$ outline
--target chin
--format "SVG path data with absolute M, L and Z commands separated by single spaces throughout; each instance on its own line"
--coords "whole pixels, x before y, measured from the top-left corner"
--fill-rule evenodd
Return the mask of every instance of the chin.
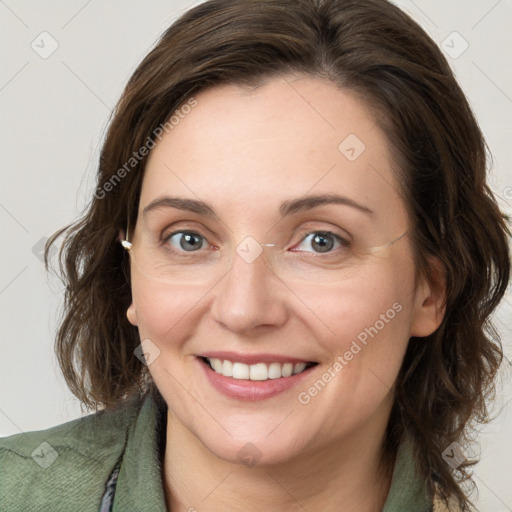
M 290 436 L 286 436 L 287 442 L 283 443 L 285 438 L 280 436 L 272 440 L 263 436 L 248 437 L 243 440 L 230 438 L 227 434 L 224 438 L 200 439 L 213 455 L 220 459 L 232 464 L 242 465 L 248 467 L 261 466 L 271 466 L 285 464 L 300 456 L 302 451 L 303 439 L 294 441 Z

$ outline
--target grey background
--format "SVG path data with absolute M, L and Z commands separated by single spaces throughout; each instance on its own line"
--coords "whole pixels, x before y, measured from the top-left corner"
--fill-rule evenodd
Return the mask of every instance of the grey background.
M 159 0 L 150 2 L 110 0 L 65 1 L 0 0 L 1 50 L 0 100 L 2 152 L 0 202 L 1 241 L 0 282 L 1 342 L 0 375 L 0 436 L 50 427 L 81 416 L 79 404 L 66 388 L 53 352 L 53 343 L 63 292 L 60 281 L 46 275 L 38 253 L 46 236 L 78 217 L 94 190 L 94 176 L 100 145 L 111 111 L 130 75 L 161 34 L 179 14 L 200 2 Z M 478 118 L 494 158 L 494 164 L 489 180 L 505 211 L 512 213 L 511 131 L 512 107 L 512 75 L 510 63 L 512 52 L 512 0 L 415 0 L 401 0 L 396 3 L 418 21 L 444 50 Z M 512 353 L 512 295 L 510 291 L 495 317 L 507 355 L 497 393 L 495 412 L 498 416 L 479 436 L 482 460 L 474 473 L 480 496 L 477 500 L 480 510 L 487 512 L 512 511 L 512 488 L 510 484 L 512 448 L 512 388 L 510 380 Z M 50 56 L 51 44 L 59 46 Z

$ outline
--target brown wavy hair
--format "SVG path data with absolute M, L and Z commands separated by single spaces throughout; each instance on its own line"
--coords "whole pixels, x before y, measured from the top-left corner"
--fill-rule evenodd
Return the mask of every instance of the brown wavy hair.
M 68 386 L 87 409 L 111 409 L 132 395 L 143 395 L 154 386 L 144 365 L 133 354 L 140 341 L 137 329 L 127 321 L 126 311 L 131 302 L 128 256 L 117 240 L 119 231 L 135 224 L 147 155 L 136 152 L 155 138 L 155 131 L 182 105 L 200 91 L 223 83 L 253 88 L 274 77 L 295 73 L 329 80 L 356 95 L 371 109 L 393 148 L 396 173 L 413 222 L 411 232 L 418 276 L 430 277 L 427 258 L 434 255 L 444 266 L 447 287 L 446 312 L 441 326 L 428 338 L 411 338 L 396 384 L 396 396 L 387 431 L 386 449 L 393 457 L 404 434 L 409 434 L 414 442 L 416 460 L 432 494 L 436 489 L 446 501 L 452 496 L 465 511 L 470 504 L 460 484 L 471 481 L 469 469 L 474 462 L 466 461 L 454 472 L 441 455 L 453 441 L 463 445 L 469 438 L 471 424 L 489 422 L 488 400 L 493 396 L 497 372 L 503 357 L 500 339 L 489 318 L 505 292 L 510 275 L 508 218 L 501 212 L 486 182 L 488 151 L 475 117 L 442 52 L 418 24 L 393 4 L 382 0 L 210 0 L 186 12 L 163 35 L 132 75 L 113 113 L 101 152 L 97 174 L 97 189 L 81 219 L 56 232 L 46 244 L 46 269 L 50 247 L 61 235 L 65 235 L 59 254 L 59 270 L 66 287 L 63 314 L 54 349 Z

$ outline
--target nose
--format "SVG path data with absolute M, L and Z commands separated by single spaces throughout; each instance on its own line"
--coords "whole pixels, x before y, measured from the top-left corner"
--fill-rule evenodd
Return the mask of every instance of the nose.
M 226 328 L 234 332 L 246 333 L 264 326 L 276 328 L 284 324 L 288 314 L 285 301 L 286 287 L 273 272 L 265 258 L 265 254 L 261 254 L 252 262 L 247 261 L 234 251 L 230 268 L 213 290 L 214 298 L 211 308 L 211 316 Z

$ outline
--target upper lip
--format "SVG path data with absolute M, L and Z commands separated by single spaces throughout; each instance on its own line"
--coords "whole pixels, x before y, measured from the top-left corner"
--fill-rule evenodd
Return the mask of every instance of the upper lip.
M 259 363 L 282 363 L 280 364 L 289 363 L 304 363 L 315 362 L 311 360 L 284 355 L 264 353 L 256 353 L 252 354 L 226 351 L 210 351 L 198 354 L 198 357 L 213 358 L 243 363 L 249 365 Z

